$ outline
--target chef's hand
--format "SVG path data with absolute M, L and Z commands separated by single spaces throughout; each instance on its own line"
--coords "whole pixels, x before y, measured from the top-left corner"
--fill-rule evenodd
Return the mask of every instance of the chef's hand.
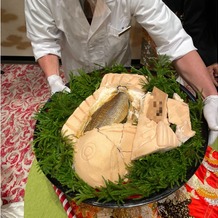
M 213 139 L 210 139 L 210 143 L 212 143 L 216 140 L 218 132 L 218 95 L 211 95 L 206 98 L 205 98 L 204 102 L 204 106 L 203 110 L 204 116 L 208 124 L 209 129 L 213 132 Z
M 218 138 L 218 131 L 212 131 L 212 130 L 209 132 L 208 145 L 213 145 Z
M 215 63 L 211 65 L 207 67 L 207 68 L 212 80 L 216 87 L 218 87 L 218 63 Z
M 52 95 L 57 92 L 68 92 L 70 93 L 71 91 L 63 82 L 61 77 L 57 75 L 52 75 L 48 77 L 47 80 L 51 89 L 51 93 Z

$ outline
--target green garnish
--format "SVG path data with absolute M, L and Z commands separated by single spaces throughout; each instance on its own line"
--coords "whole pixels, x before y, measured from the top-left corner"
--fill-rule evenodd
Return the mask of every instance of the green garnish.
M 152 91 L 154 86 L 166 92 L 171 98 L 174 92 L 178 93 L 186 102 L 188 98 L 186 93 L 181 90 L 179 85 L 176 81 L 176 73 L 167 57 L 161 56 L 154 60 L 154 68 L 152 72 L 143 66 L 140 70 L 133 68 L 128 70 L 121 65 L 117 65 L 110 68 L 108 67 L 101 70 L 96 70 L 89 74 L 81 71 L 79 76 L 72 76 L 69 85 L 72 93 L 56 93 L 35 116 L 37 123 L 34 135 L 33 145 L 35 154 L 38 160 L 38 165 L 45 175 L 49 175 L 59 181 L 64 187 L 66 186 L 69 192 L 75 192 L 75 197 L 73 198 L 77 203 L 94 198 L 98 201 L 103 202 L 108 202 L 112 201 L 118 204 L 124 203 L 127 198 L 134 195 L 138 195 L 142 198 L 147 197 L 165 190 L 179 184 L 186 182 L 188 172 L 193 166 L 197 166 L 203 158 L 204 151 L 202 148 L 204 141 L 202 135 L 202 112 L 203 104 L 200 96 L 195 102 L 188 100 L 191 115 L 192 128 L 196 133 L 194 137 L 190 139 L 180 147 L 163 153 L 154 153 L 141 158 L 133 162 L 128 168 L 129 172 L 127 177 L 120 179 L 116 184 L 106 180 L 106 187 L 99 187 L 97 190 L 91 187 L 77 176 L 72 167 L 73 161 L 73 146 L 69 140 L 61 135 L 61 131 L 62 127 L 68 118 L 84 99 L 92 94 L 99 87 L 103 75 L 110 72 L 119 73 L 124 72 L 142 74 L 148 78 L 150 84 L 141 84 L 145 92 Z M 172 130 L 176 127 L 172 125 Z

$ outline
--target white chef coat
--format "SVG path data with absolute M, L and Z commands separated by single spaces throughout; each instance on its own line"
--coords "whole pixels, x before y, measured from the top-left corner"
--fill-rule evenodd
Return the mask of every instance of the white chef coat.
M 110 66 L 114 64 L 122 64 L 126 65 L 130 64 L 131 57 L 129 39 L 129 30 L 120 36 L 117 35 L 130 25 L 132 16 L 134 16 L 136 20 L 142 27 L 146 29 L 156 44 L 158 53 L 168 55 L 172 61 L 195 49 L 190 36 L 186 34 L 179 20 L 168 8 L 161 0 L 97 0 L 91 26 L 88 22 L 81 7 L 80 0 L 25 0 L 25 9 L 27 32 L 27 36 L 31 41 L 34 55 L 36 60 L 47 54 L 55 54 L 61 58 L 66 78 L 69 79 L 69 73 L 72 72 L 76 73 L 78 69 L 83 69 L 89 72 L 99 66 Z

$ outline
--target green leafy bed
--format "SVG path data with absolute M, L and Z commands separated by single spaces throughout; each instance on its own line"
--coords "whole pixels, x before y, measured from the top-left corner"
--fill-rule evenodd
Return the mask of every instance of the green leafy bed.
M 67 192 L 75 192 L 73 199 L 79 203 L 94 198 L 100 202 L 114 202 L 121 205 L 127 199 L 132 196 L 138 196 L 138 198 L 146 198 L 178 185 L 179 186 L 186 181 L 189 170 L 199 164 L 202 159 L 204 152 L 203 146 L 204 142 L 201 131 L 202 129 L 202 101 L 200 97 L 195 101 L 190 101 L 186 93 L 181 90 L 179 85 L 175 80 L 176 76 L 175 72 L 170 63 L 166 57 L 160 57 L 154 60 L 154 69 L 151 71 L 144 67 L 138 70 L 134 68 L 127 69 L 119 65 L 94 71 L 90 75 L 80 71 L 80 76 L 72 76 L 69 85 L 72 93 L 56 93 L 51 98 L 36 115 L 37 124 L 35 130 L 33 144 L 35 154 L 38 160 L 39 168 L 43 171 L 45 175 L 49 175 L 59 181 L 65 187 L 67 187 Z M 128 174 L 125 178 L 121 178 L 116 184 L 106 180 L 106 187 L 101 187 L 94 189 L 78 177 L 72 167 L 73 159 L 73 146 L 67 138 L 63 138 L 61 134 L 61 128 L 68 118 L 84 99 L 92 94 L 98 88 L 104 74 L 109 72 L 118 73 L 135 73 L 145 75 L 149 80 L 149 84 L 141 84 L 145 92 L 151 91 L 155 86 L 167 93 L 171 98 L 174 92 L 178 93 L 184 100 L 189 102 L 191 117 L 192 128 L 197 134 L 180 147 L 163 153 L 153 153 L 133 162 L 128 168 Z M 124 182 L 128 179 L 129 182 Z

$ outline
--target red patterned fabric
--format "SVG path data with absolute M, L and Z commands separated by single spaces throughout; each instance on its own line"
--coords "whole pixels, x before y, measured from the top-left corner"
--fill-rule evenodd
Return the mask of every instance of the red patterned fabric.
M 31 145 L 33 138 L 33 134 L 35 122 L 33 117 L 43 103 L 46 102 L 50 95 L 45 77 L 37 65 L 21 65 L 1 64 L 1 70 L 5 73 L 1 75 L 1 129 L 2 133 L 1 138 L 1 171 L 2 175 L 1 182 L 3 204 L 23 201 L 25 185 L 26 185 L 28 174 L 34 157 L 32 152 Z
M 190 204 L 189 205 L 190 215 L 191 215 L 196 218 L 200 218 L 204 217 L 209 218 L 217 218 L 218 216 L 218 152 L 214 150 L 209 146 L 208 146 L 204 159 L 202 163 L 196 172 L 194 176 L 190 179 L 186 185 L 187 190 L 191 195 L 192 199 Z
M 63 206 L 63 207 L 67 214 L 68 218 L 74 218 L 76 217 L 72 207 L 71 206 L 67 198 L 63 192 L 59 189 L 57 187 L 53 186 L 54 190 Z

